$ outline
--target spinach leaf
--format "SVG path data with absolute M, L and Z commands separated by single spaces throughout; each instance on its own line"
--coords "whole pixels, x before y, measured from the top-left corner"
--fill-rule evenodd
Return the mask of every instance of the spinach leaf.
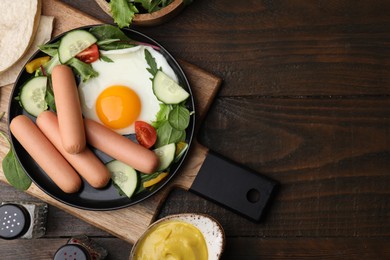
M 100 50 L 113 50 L 129 48 L 136 46 L 132 41 L 114 41 L 108 44 L 100 44 L 99 47 Z
M 113 43 L 121 41 L 120 39 L 103 39 L 105 40 L 101 40 L 96 43 L 99 47 L 101 46 L 108 45 L 112 44 Z M 102 48 L 98 48 L 100 49 Z
M 136 46 L 136 42 L 130 38 L 117 27 L 112 25 L 103 25 L 99 26 L 93 27 L 89 30 L 98 40 L 97 44 L 100 50 L 111 50 L 129 48 Z
M 178 130 L 174 128 L 170 125 L 169 121 L 166 121 L 162 123 L 162 125 L 156 130 L 157 134 L 157 141 L 155 145 L 156 149 L 157 148 L 170 143 L 176 143 L 185 139 L 186 134 L 184 130 Z
M 16 157 L 14 153 L 9 140 L 4 133 L 0 131 L 0 135 L 7 141 L 10 147 L 10 149 L 6 156 L 3 158 L 2 165 L 3 171 L 5 176 L 7 180 L 11 185 L 17 189 L 22 191 L 27 190 L 30 186 L 32 182 L 30 178 L 27 176 Z
M 178 105 L 173 108 L 173 110 L 169 113 L 169 117 L 168 120 L 171 126 L 177 129 L 178 130 L 184 130 L 188 127 L 190 119 L 190 113 L 188 109 L 184 106 L 180 105 Z
M 106 24 L 108 25 L 101 25 L 93 27 L 89 30 L 97 39 L 99 43 L 103 44 L 107 44 L 117 40 L 123 41 L 127 41 L 131 39 L 123 32 L 117 27 L 112 25 Z

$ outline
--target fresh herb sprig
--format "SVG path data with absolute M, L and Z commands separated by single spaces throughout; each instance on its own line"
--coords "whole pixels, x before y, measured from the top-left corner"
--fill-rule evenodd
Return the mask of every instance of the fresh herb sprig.
M 149 68 L 147 68 L 148 71 L 152 76 L 151 80 L 153 80 L 154 77 L 158 71 L 158 70 L 162 70 L 160 66 L 160 68 L 157 67 L 157 64 L 154 58 L 151 54 L 146 48 L 144 52 L 145 58 L 149 66 Z

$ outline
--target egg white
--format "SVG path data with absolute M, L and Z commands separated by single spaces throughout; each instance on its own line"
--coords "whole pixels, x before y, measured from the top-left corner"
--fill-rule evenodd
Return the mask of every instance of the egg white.
M 133 48 L 105 51 L 101 51 L 102 55 L 106 56 L 114 62 L 106 62 L 99 59 L 91 64 L 94 70 L 100 73 L 98 77 L 92 78 L 85 82 L 80 82 L 79 87 L 79 93 L 83 115 L 87 118 L 89 118 L 103 124 L 96 113 L 96 101 L 100 93 L 107 88 L 114 85 L 122 85 L 130 88 L 137 93 L 141 101 L 141 111 L 137 120 L 141 120 L 150 123 L 156 119 L 156 115 L 160 109 L 160 102 L 153 93 L 151 77 L 153 76 L 147 70 L 149 66 L 146 61 L 144 52 L 146 48 L 155 59 L 158 68 L 162 68 L 165 73 L 177 82 L 177 76 L 166 60 L 163 55 L 152 48 L 148 46 L 138 46 Z M 121 134 L 132 134 L 135 132 L 133 123 L 131 125 L 121 129 L 114 130 Z

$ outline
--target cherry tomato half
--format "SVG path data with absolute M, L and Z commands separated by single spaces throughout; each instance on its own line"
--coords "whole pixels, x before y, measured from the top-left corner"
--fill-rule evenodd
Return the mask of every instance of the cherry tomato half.
M 143 121 L 136 121 L 135 124 L 135 132 L 137 141 L 143 146 L 147 148 L 148 148 L 152 147 L 155 143 L 157 139 L 157 134 L 155 128 L 149 124 Z
M 86 63 L 91 63 L 99 59 L 99 52 L 97 44 L 94 44 L 92 45 L 75 56 L 77 57 L 78 59 Z

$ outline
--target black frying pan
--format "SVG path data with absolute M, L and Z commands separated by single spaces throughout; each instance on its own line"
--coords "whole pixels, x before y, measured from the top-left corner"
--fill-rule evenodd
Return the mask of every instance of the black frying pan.
M 169 176 L 149 190 L 145 190 L 129 198 L 120 195 L 118 191 L 110 181 L 108 186 L 102 189 L 96 189 L 92 187 L 84 180 L 81 190 L 74 194 L 67 194 L 57 187 L 40 167 L 36 163 L 10 132 L 11 141 L 18 159 L 25 171 L 36 185 L 49 195 L 54 198 L 64 203 L 74 207 L 91 210 L 110 210 L 117 209 L 129 206 L 144 200 L 160 190 L 178 171 L 187 154 L 187 151 L 180 160 L 172 165 Z M 125 34 L 133 40 L 158 46 L 162 55 L 166 58 L 169 64 L 173 69 L 178 77 L 180 85 L 190 93 L 190 97 L 187 101 L 186 107 L 191 111 L 195 110 L 194 101 L 190 86 L 186 77 L 178 63 L 166 49 L 157 42 L 149 37 L 132 29 L 121 29 Z M 22 70 L 17 79 L 11 94 L 8 115 L 9 115 L 8 122 L 18 115 L 25 114 L 34 120 L 36 120 L 23 110 L 15 98 L 19 93 L 20 89 L 23 85 L 32 75 Z M 191 116 L 190 124 L 186 130 L 186 143 L 191 144 L 194 132 L 195 121 L 193 116 Z M 95 154 L 105 163 L 112 159 L 99 151 L 94 150 Z M 30 61 L 45 54 L 38 50 L 29 60 Z M 50 41 L 50 43 L 58 41 L 65 33 L 63 33 Z M 94 26 L 85 26 L 76 29 L 88 29 Z M 132 140 L 135 136 L 127 136 Z

